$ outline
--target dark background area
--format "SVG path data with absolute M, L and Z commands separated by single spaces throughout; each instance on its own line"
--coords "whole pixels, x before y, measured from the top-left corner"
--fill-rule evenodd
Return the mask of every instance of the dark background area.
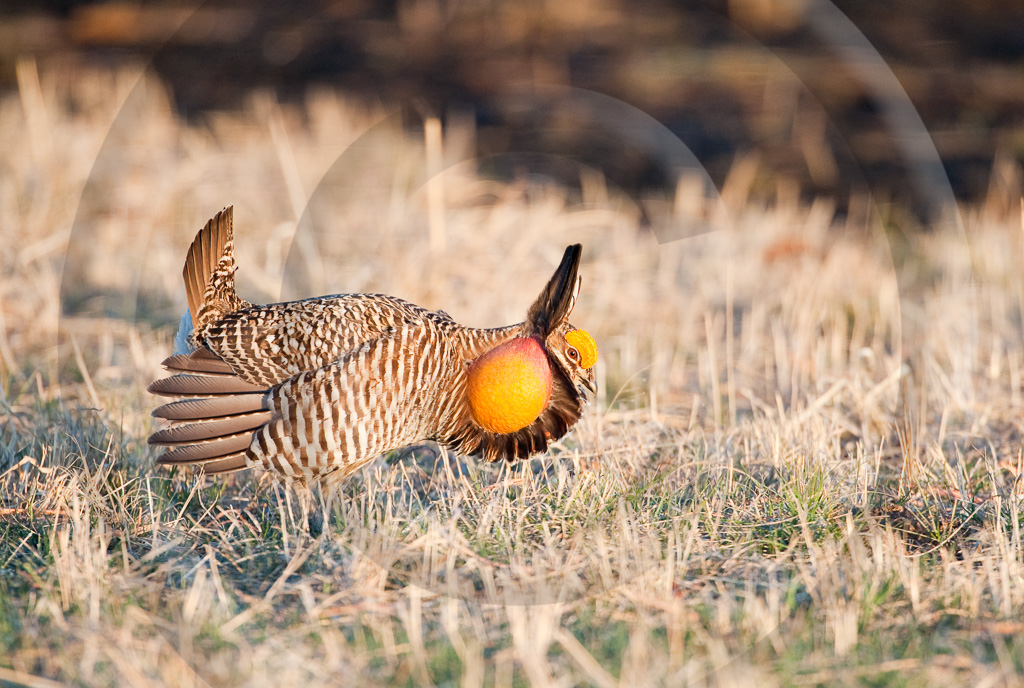
M 753 192 L 771 199 L 779 179 L 796 180 L 803 195 L 832 194 L 840 201 L 863 190 L 911 206 L 926 221 L 930 210 L 908 181 L 908 162 L 900 143 L 907 134 L 888 120 L 877 90 L 865 81 L 857 53 L 843 52 L 831 30 L 843 23 L 813 20 L 821 2 L 792 0 L 713 0 L 681 3 L 616 0 L 571 2 L 471 2 L 354 0 L 349 2 L 248 0 L 101 2 L 8 0 L 0 11 L 0 88 L 16 89 L 14 64 L 19 57 L 34 56 L 42 68 L 70 68 L 77 63 L 148 62 L 167 83 L 181 115 L 198 119 L 212 109 L 240 108 L 253 88 L 271 88 L 284 100 L 299 100 L 310 86 L 329 86 L 361 99 L 406 107 L 413 115 L 470 113 L 477 123 L 479 154 L 533 151 L 566 156 L 601 169 L 612 183 L 632 193 L 673 188 L 678 171 L 652 150 L 636 146 L 596 113 L 522 96 L 521 85 L 553 84 L 590 90 L 618 99 L 661 122 L 691 150 L 719 187 L 739 155 L 756 154 L 761 164 Z M 903 1 L 834 2 L 881 57 L 911 101 L 942 161 L 943 171 L 960 201 L 983 202 L 994 183 L 1020 183 L 992 178 L 999 160 L 1015 168 L 1024 156 L 1024 3 L 1007 0 Z

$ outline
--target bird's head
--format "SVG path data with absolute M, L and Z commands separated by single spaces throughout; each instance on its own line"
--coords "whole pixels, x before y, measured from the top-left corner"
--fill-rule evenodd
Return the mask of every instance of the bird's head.
M 595 367 L 598 355 L 598 349 L 595 340 L 586 330 L 575 328 L 566 323 L 548 337 L 547 350 L 564 374 L 577 390 L 581 398 L 585 398 L 588 392 L 596 394 L 597 388 L 595 376 Z

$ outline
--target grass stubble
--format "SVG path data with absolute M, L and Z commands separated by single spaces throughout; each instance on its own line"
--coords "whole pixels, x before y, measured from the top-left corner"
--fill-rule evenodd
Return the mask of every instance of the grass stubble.
M 18 65 L 19 91 L 0 100 L 2 262 L 0 350 L 0 684 L 162 685 L 421 684 L 452 685 L 1018 685 L 1024 666 L 1024 569 L 1020 530 L 1024 279 L 1020 208 L 997 184 L 984 207 L 961 210 L 966 234 L 940 228 L 913 236 L 911 253 L 892 261 L 884 208 L 856 201 L 841 218 L 826 199 L 807 203 L 783 183 L 766 203 L 751 200 L 757 162 L 741 158 L 714 205 L 685 179 L 673 197 L 649 200 L 655 226 L 693 235 L 670 243 L 639 226 L 637 205 L 585 170 L 575 191 L 540 181 L 479 179 L 470 163 L 455 164 L 423 186 L 422 173 L 473 149 L 471 127 L 416 137 L 384 122 L 382 113 L 318 92 L 297 109 L 260 94 L 239 112 L 188 125 L 173 117 L 158 83 L 142 72 L 82 72 L 73 80 L 43 75 L 27 61 Z M 342 291 L 387 291 L 482 327 L 516 321 L 566 243 L 585 243 L 584 286 L 573 320 L 593 332 L 601 348 L 599 397 L 574 432 L 543 457 L 514 465 L 488 465 L 421 445 L 379 458 L 345 484 L 322 537 L 309 536 L 295 494 L 268 478 L 244 473 L 216 479 L 154 468 L 146 383 L 157 374 L 184 302 L 179 263 L 194 230 L 227 202 L 236 206 L 240 291 L 254 301 Z M 318 208 L 317 229 L 290 242 L 308 199 Z M 367 130 L 357 155 L 338 155 Z

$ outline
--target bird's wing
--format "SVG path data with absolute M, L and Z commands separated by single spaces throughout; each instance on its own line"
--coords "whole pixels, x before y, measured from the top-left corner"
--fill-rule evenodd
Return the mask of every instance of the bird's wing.
M 172 355 L 162 363 L 172 375 L 154 382 L 147 388 L 150 393 L 178 398 L 153 410 L 153 416 L 170 421 L 168 426 L 154 432 L 149 439 L 149 443 L 167 448 L 156 460 L 161 464 L 201 464 L 207 473 L 228 472 L 246 467 L 246 456 L 254 431 L 272 418 L 265 404 L 265 387 L 248 383 L 237 376 L 225 362 L 207 349 L 201 348 L 187 354 Z
M 270 387 L 304 371 L 315 370 L 331 363 L 369 341 L 395 333 L 402 327 L 423 325 L 428 311 L 396 298 L 372 294 L 348 294 L 272 305 L 251 307 L 230 314 L 207 329 L 203 344 L 227 363 L 234 372 L 244 380 Z
M 450 400 L 445 388 L 450 385 L 455 357 L 454 347 L 433 327 L 407 326 L 392 333 L 367 342 L 328 365 L 292 377 L 268 390 L 266 406 L 272 418 L 255 433 L 250 451 L 252 460 L 289 478 L 306 481 L 330 474 L 335 478 L 344 477 L 378 455 L 431 437 L 439 414 Z

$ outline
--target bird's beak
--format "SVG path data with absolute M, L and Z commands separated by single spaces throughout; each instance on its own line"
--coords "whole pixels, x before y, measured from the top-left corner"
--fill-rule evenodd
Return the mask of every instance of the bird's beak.
M 596 394 L 598 390 L 596 381 L 594 378 L 593 372 L 591 370 L 587 376 L 581 378 L 581 384 L 588 390 L 592 393 Z

